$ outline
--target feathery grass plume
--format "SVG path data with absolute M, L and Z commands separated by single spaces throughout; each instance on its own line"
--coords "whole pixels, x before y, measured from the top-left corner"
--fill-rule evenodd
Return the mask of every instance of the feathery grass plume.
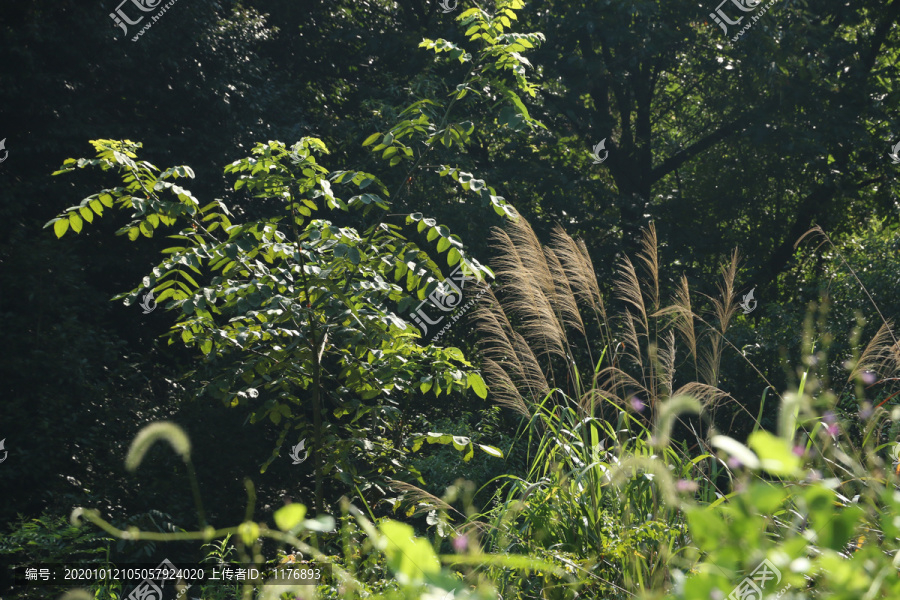
M 651 446 L 650 423 L 655 423 L 659 441 L 668 444 L 674 424 L 686 407 L 710 424 L 708 410 L 729 397 L 723 390 L 699 381 L 680 382 L 677 352 L 684 337 L 698 373 L 699 336 L 695 323 L 715 331 L 714 340 L 722 347 L 729 343 L 721 337 L 734 310 L 735 263 L 726 269 L 718 324 L 710 325 L 694 313 L 686 278 L 682 279 L 671 308 L 660 310 L 659 259 L 654 228 L 646 232 L 637 260 L 621 259 L 614 291 L 624 302 L 622 311 L 608 320 L 595 276 L 583 243 L 574 241 L 560 228 L 554 229 L 552 245 L 540 254 L 534 233 L 522 224 L 520 233 L 497 238 L 501 258 L 494 270 L 505 285 L 499 305 L 491 295 L 491 306 L 483 311 L 481 332 L 498 338 L 481 340 L 485 358 L 484 372 L 501 395 L 500 403 L 528 418 L 529 441 L 538 440 L 537 449 L 528 455 L 527 480 L 512 477 L 485 533 L 488 545 L 501 549 L 522 541 L 524 527 L 546 532 L 548 544 L 565 546 L 578 557 L 602 557 L 603 574 L 608 576 L 598 590 L 631 589 L 639 582 L 666 576 L 671 549 L 665 541 L 651 542 L 651 557 L 641 564 L 629 551 L 613 557 L 609 550 L 620 551 L 614 539 L 649 522 L 668 523 L 676 519 L 677 507 L 685 505 L 666 465 L 673 466 L 684 483 L 704 482 L 703 498 L 715 497 L 718 464 L 712 459 L 695 461 L 689 449 L 666 446 L 660 451 Z M 540 342 L 528 323 L 541 317 L 543 327 L 557 329 L 562 348 L 570 349 L 566 364 L 571 377 L 568 386 L 552 389 L 539 383 L 554 382 Z M 564 334 L 573 331 L 583 332 L 589 350 L 599 329 L 602 349 L 601 361 L 587 371 L 592 375 L 583 380 L 574 361 L 585 354 L 571 350 Z M 625 508 L 615 525 L 602 518 L 611 502 Z M 696 434 L 699 452 L 706 452 L 706 441 L 697 434 L 693 418 L 685 425 Z M 618 493 L 609 486 L 611 476 L 616 484 L 627 482 Z M 635 471 L 654 472 L 656 477 L 640 477 Z M 609 420 L 602 418 L 605 408 L 613 409 Z M 535 305 L 542 297 L 551 310 Z M 589 322 L 591 310 L 599 327 Z M 610 334 L 614 322 L 616 339 Z
M 617 403 L 620 407 L 625 405 L 630 398 L 636 395 L 649 397 L 651 391 L 639 381 L 624 370 L 613 366 L 600 369 L 597 375 L 597 386 L 599 390 L 598 396 L 601 400 L 604 396 Z
M 532 233 L 525 232 L 524 218 L 520 218 L 518 223 L 511 226 L 516 239 L 496 227 L 492 238 L 493 246 L 501 252 L 496 262 L 495 274 L 503 283 L 502 290 L 507 298 L 504 304 L 504 310 L 522 320 L 521 332 L 539 357 L 557 356 L 566 361 L 566 353 L 564 348 L 567 344 L 565 333 L 558 320 L 552 304 L 544 290 L 548 290 L 551 295 L 555 293 L 553 281 L 546 264 L 542 249 L 531 247 L 537 242 Z
M 656 312 L 659 308 L 660 304 L 659 295 L 659 273 L 658 250 L 658 240 L 654 223 L 651 222 L 648 228 L 643 230 L 641 242 L 641 249 L 638 256 L 644 264 L 644 268 L 648 277 L 647 281 L 651 284 L 650 287 L 651 311 Z
M 655 358 L 659 366 L 657 377 L 659 387 L 653 395 L 658 396 L 663 395 L 667 397 L 672 396 L 674 391 L 675 361 L 676 352 L 675 345 L 675 332 L 670 330 L 662 334 L 664 345 L 660 347 L 653 345 Z
M 496 370 L 485 371 L 488 382 L 502 397 L 500 404 L 509 406 L 521 413 L 517 398 L 508 396 L 506 391 L 507 379 L 514 387 L 519 400 L 524 401 L 522 394 L 527 393 L 532 404 L 536 404 L 550 389 L 542 370 L 530 347 L 518 333 L 514 331 L 494 293 L 489 288 L 486 294 L 481 298 L 471 318 L 480 334 L 479 345 L 483 356 L 505 374 L 502 378 Z
M 589 256 L 584 242 L 580 240 L 576 242 L 558 225 L 552 231 L 552 238 L 551 247 L 564 269 L 572 290 L 577 300 L 590 307 L 601 325 L 605 326 L 607 319 L 606 310 L 596 277 L 595 270 Z
M 726 400 L 737 402 L 728 393 L 716 387 L 700 382 L 695 381 L 683 385 L 673 392 L 672 396 L 689 396 L 694 398 L 700 402 L 708 411 L 713 412 Z
M 543 370 L 540 365 L 537 357 L 533 352 L 530 345 L 526 341 L 518 332 L 513 332 L 513 342 L 515 346 L 524 377 L 523 378 L 523 383 L 528 389 L 531 395 L 533 404 L 537 404 L 541 402 L 542 398 L 550 391 L 550 387 Z
M 127 471 L 133 471 L 137 469 L 150 447 L 159 440 L 166 440 L 175 451 L 187 463 L 190 459 L 191 444 L 188 437 L 181 427 L 168 421 L 161 421 L 149 425 L 143 428 L 134 439 L 127 454 L 125 464 Z
M 504 369 L 497 363 L 489 359 L 485 359 L 483 366 L 483 374 L 489 383 L 492 394 L 492 400 L 498 404 L 506 407 L 530 419 L 531 414 L 522 396 L 519 392 L 517 387 Z
M 621 322 L 623 329 L 620 333 L 622 337 L 621 355 L 629 359 L 635 368 L 643 372 L 645 368 L 641 340 L 634 322 L 638 321 L 629 311 L 625 311 L 621 317 Z
M 432 510 L 438 509 L 447 512 L 454 512 L 462 516 L 462 514 L 445 501 L 414 485 L 404 482 L 395 480 L 391 480 L 388 485 L 393 490 L 403 493 L 405 497 L 415 502 L 419 505 L 413 514 L 413 516 Z
M 635 367 L 641 371 L 640 377 L 648 391 L 648 398 L 652 409 L 656 403 L 656 394 L 655 357 L 650 355 L 655 353 L 654 346 L 651 342 L 651 329 L 642 288 L 642 282 L 631 260 L 627 256 L 620 260 L 618 276 L 615 282 L 615 295 L 636 310 L 637 316 L 626 308 L 621 315 L 621 320 L 624 327 L 624 354 L 631 359 Z M 640 256 L 648 270 L 652 270 L 653 256 L 645 246 Z M 644 356 L 645 346 L 641 343 L 642 338 L 646 339 L 646 362 Z M 646 243 L 648 239 L 645 235 L 642 245 Z
M 625 408 L 635 395 L 652 408 L 644 418 L 652 417 L 661 401 L 682 393 L 696 392 L 700 401 L 713 409 L 730 396 L 716 387 L 720 358 L 726 342 L 723 336 L 736 309 L 735 282 L 739 260 L 736 250 L 722 270 L 723 281 L 719 286 L 720 298 L 712 301 L 717 323 L 710 328 L 711 351 L 702 354 L 698 349 L 700 339 L 694 321 L 706 323 L 694 314 L 687 279 L 682 276 L 671 306 L 660 310 L 659 259 L 655 226 L 645 230 L 637 264 L 627 257 L 620 260 L 614 292 L 626 305 L 616 320 L 618 341 L 612 354 L 612 336 L 596 277 L 583 243 L 574 241 L 560 227 L 554 228 L 551 248 L 542 248 L 528 223 L 523 218 L 506 231 L 494 230 L 494 246 L 500 253 L 494 264 L 498 279 L 504 284 L 501 303 L 492 295 L 486 295 L 484 308 L 477 311 L 483 356 L 494 362 L 487 374 L 503 392 L 502 404 L 523 415 L 534 415 L 550 390 L 550 364 L 542 359 L 556 356 L 565 359 L 573 389 L 562 396 L 576 398 L 580 417 L 588 416 L 608 401 Z M 600 328 L 604 357 L 609 353 L 607 365 L 598 365 L 588 386 L 582 382 L 566 332 L 567 328 L 583 334 L 589 353 L 591 345 L 584 319 L 584 307 L 601 316 Z M 684 337 L 694 364 L 694 376 L 707 375 L 703 381 L 677 382 L 677 341 Z
M 555 297 L 558 312 L 563 323 L 585 336 L 585 329 L 580 312 L 577 305 L 576 298 L 572 289 L 565 271 L 562 266 L 561 262 L 552 249 L 545 249 L 545 257 L 555 284 Z
M 484 376 L 491 388 L 494 401 L 527 417 L 532 417 L 528 405 L 535 406 L 549 390 L 549 386 L 542 370 L 530 347 L 512 327 L 492 291 L 488 290 L 480 300 L 471 318 L 479 334 L 479 346 L 485 359 Z
M 615 290 L 616 296 L 637 309 L 640 316 L 639 321 L 643 327 L 643 333 L 649 336 L 649 326 L 647 313 L 640 281 L 633 264 L 627 256 L 621 259 L 619 265 L 618 276 L 615 282 Z M 639 347 L 639 344 L 635 342 L 634 346 Z
M 517 357 L 517 353 L 511 341 L 514 335 L 514 331 L 493 291 L 489 289 L 485 295 L 478 301 L 476 308 L 472 313 L 471 319 L 475 324 L 476 328 L 482 335 L 480 339 L 481 353 L 486 357 L 507 364 L 507 368 L 512 368 L 516 370 L 517 374 L 523 372 Z
M 721 299 L 711 299 L 717 322 L 715 326 L 710 326 L 694 313 L 687 278 L 682 276 L 670 306 L 656 310 L 647 317 L 642 331 L 641 319 L 647 306 L 645 302 L 656 302 L 656 287 L 658 283 L 657 254 L 647 246 L 655 240 L 655 231 L 645 234 L 641 259 L 650 277 L 641 281 L 633 266 L 627 259 L 622 261 L 617 293 L 633 310 L 625 310 L 620 322 L 621 354 L 625 361 L 614 359 L 611 367 L 604 369 L 597 383 L 602 392 L 616 402 L 624 402 L 637 392 L 651 407 L 651 415 L 655 413 L 657 405 L 666 398 L 681 395 L 694 395 L 704 406 L 713 411 L 725 401 L 734 399 L 717 387 L 719 366 L 724 347 L 727 343 L 724 334 L 736 309 L 736 296 L 734 287 L 739 261 L 737 251 L 731 255 L 731 260 L 721 268 L 723 281 L 719 286 Z M 677 357 L 676 331 L 683 338 L 694 363 L 694 376 L 698 379 L 681 385 L 676 391 Z M 709 327 L 709 351 L 701 351 L 699 347 L 704 335 L 697 332 L 696 321 Z M 651 339 L 651 331 L 657 331 L 658 343 Z M 661 317 L 669 317 L 660 322 Z
M 740 260 L 739 252 L 736 248 L 732 254 L 729 262 L 721 267 L 722 282 L 717 285 L 719 292 L 719 298 L 709 297 L 712 304 L 717 327 L 709 332 L 710 342 L 709 351 L 701 355 L 700 374 L 707 384 L 714 386 L 718 386 L 720 364 L 724 347 L 723 339 L 737 306 L 734 285 Z
M 535 277 L 535 281 L 539 284 L 546 298 L 553 303 L 556 292 L 556 288 L 552 274 L 546 260 L 544 249 L 530 225 L 525 219 L 521 218 L 509 224 L 509 236 L 518 251 L 522 264 L 526 265 Z
M 709 385 L 717 387 L 718 381 L 719 357 L 721 356 L 723 343 L 717 332 L 713 331 L 708 334 L 709 340 L 709 348 L 704 351 L 701 351 L 699 359 L 699 372 L 701 379 Z
M 864 372 L 869 371 L 876 373 L 883 378 L 892 376 L 900 370 L 900 344 L 894 341 L 893 330 L 893 324 L 891 320 L 887 320 L 880 328 L 865 348 L 847 380 L 849 381 L 861 376 Z
M 652 315 L 653 317 L 669 315 L 674 315 L 674 326 L 684 339 L 694 363 L 695 376 L 699 377 L 697 345 L 697 333 L 695 327 L 695 320 L 687 277 L 683 274 L 673 297 L 671 306 L 663 308 Z
M 718 286 L 721 298 L 721 302 L 715 300 L 716 313 L 720 326 L 720 330 L 723 334 L 727 328 L 736 309 L 737 304 L 735 300 L 734 284 L 740 262 L 740 255 L 738 250 L 734 248 L 730 261 L 727 265 L 723 265 L 720 269 L 722 276 L 722 283 Z

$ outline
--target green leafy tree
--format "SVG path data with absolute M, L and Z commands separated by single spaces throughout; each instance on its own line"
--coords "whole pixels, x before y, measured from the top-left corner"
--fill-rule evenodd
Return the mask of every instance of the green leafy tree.
M 363 483 L 351 462 L 355 450 L 368 451 L 377 443 L 396 461 L 383 429 L 396 411 L 397 397 L 427 379 L 437 395 L 473 387 L 482 394 L 486 393 L 480 377 L 457 349 L 416 345 L 417 332 L 394 312 L 406 289 L 423 296 L 437 286 L 438 266 L 420 249 L 400 235 L 398 226 L 379 222 L 363 233 L 312 216 L 312 212 L 387 209 L 385 198 L 364 189 L 386 190 L 379 180 L 363 172 L 330 172 L 318 163 L 314 154 L 328 152 L 321 140 L 306 137 L 289 149 L 279 142 L 257 145 L 252 156 L 231 163 L 225 172 L 238 175 L 235 189 L 245 188 L 258 198 L 283 200 L 286 215 L 240 224 L 231 223 L 231 213 L 220 199 L 202 206 L 192 193 L 174 181 L 194 174 L 188 166 L 161 170 L 136 155 L 140 145 L 129 141 L 94 140 L 97 159 L 67 160 L 60 173 L 91 165 L 118 172 L 123 185 L 99 191 L 49 223 L 59 237 L 115 207 L 135 211 L 131 220 L 118 231 L 129 238 L 150 237 L 162 226 L 186 225 L 171 237 L 183 244 L 162 250 L 166 257 L 133 291 L 118 296 L 131 305 L 147 288 L 179 316 L 169 335 L 199 349 L 216 367 L 217 375 L 205 384 L 203 391 L 231 406 L 245 406 L 252 421 L 267 418 L 283 427 L 278 445 L 264 468 L 279 455 L 282 444 L 292 430 L 299 430 L 298 437 L 313 436 L 312 454 L 316 467 L 316 506 L 321 511 L 324 495 L 324 476 L 332 471 L 349 485 Z M 476 279 L 491 272 L 466 255 L 457 241 L 456 257 Z M 331 183 L 350 182 L 362 191 L 345 202 L 334 194 Z M 396 272 L 406 276 L 407 289 L 392 282 Z M 374 418 L 367 428 L 357 423 L 369 414 Z M 341 435 L 340 421 L 348 421 L 346 435 Z
M 202 390 L 230 406 L 246 406 L 252 422 L 266 418 L 283 427 L 276 448 L 263 470 L 277 457 L 291 430 L 298 440 L 313 436 L 316 510 L 323 509 L 325 475 L 331 474 L 351 486 L 369 486 L 389 468 L 400 466 L 402 439 L 388 436 L 388 429 L 397 424 L 399 398 L 414 389 L 439 395 L 472 388 L 482 399 L 488 393 L 481 378 L 458 349 L 418 345 L 416 330 L 398 315 L 418 299 L 439 290 L 441 269 L 419 246 L 402 235 L 400 226 L 385 219 L 371 219 L 373 211 L 387 212 L 392 196 L 377 176 L 361 171 L 328 171 L 316 158 L 329 151 L 321 140 L 307 136 L 289 147 L 277 141 L 255 146 L 251 156 L 232 162 L 224 171 L 237 178 L 234 191 L 245 190 L 264 203 L 281 204 L 280 214 L 239 224 L 221 199 L 203 205 L 176 180 L 195 176 L 190 167 L 178 166 L 163 170 L 136 156 L 141 145 L 130 141 L 94 140 L 97 159 L 67 159 L 58 174 L 89 166 L 117 172 L 122 184 L 93 194 L 47 223 L 59 237 L 115 207 L 133 211 L 132 220 L 117 231 L 131 240 L 152 236 L 160 227 L 183 226 L 172 238 L 183 244 L 162 250 L 166 256 L 138 287 L 118 297 L 133 304 L 147 288 L 179 316 L 168 337 L 198 348 L 215 369 Z M 392 167 L 408 157 L 414 171 L 437 143 L 464 145 L 473 129 L 450 119 L 452 107 L 475 85 L 494 87 L 508 104 L 502 118 L 538 127 L 520 100 L 516 90 L 534 95 L 535 87 L 526 80 L 521 52 L 533 47 L 543 36 L 505 32 L 522 0 L 499 2 L 496 16 L 474 8 L 457 17 L 473 41 L 481 40 L 482 48 L 475 56 L 445 40 L 425 40 L 421 45 L 472 65 L 451 101 L 418 100 L 404 112 L 415 117 L 402 121 L 386 134 L 370 136 L 364 146 L 382 137 L 377 149 Z M 406 217 L 463 275 L 480 281 L 493 274 L 465 251 L 460 237 L 418 212 Z M 470 174 L 446 166 L 440 173 L 452 176 L 465 190 L 475 192 L 500 215 L 515 217 L 515 211 L 493 188 Z M 471 458 L 473 445 L 467 438 L 421 433 L 408 440 L 414 450 L 425 442 L 452 444 Z M 362 230 L 313 216 L 314 211 L 327 218 L 342 213 L 376 221 Z M 332 187 L 347 184 L 359 192 L 344 202 Z M 360 472 L 352 457 L 376 464 L 374 471 Z M 417 137 L 424 137 L 425 147 L 417 156 L 411 146 Z M 490 454 L 501 454 L 494 447 L 480 446 Z

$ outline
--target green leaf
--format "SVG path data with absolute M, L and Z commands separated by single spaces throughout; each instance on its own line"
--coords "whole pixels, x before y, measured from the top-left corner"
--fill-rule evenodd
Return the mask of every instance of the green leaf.
M 463 456 L 463 461 L 466 462 L 470 461 L 474 456 L 474 447 L 470 442 L 466 447 L 465 452 Z
M 499 458 L 503 458 L 503 454 L 501 450 L 493 446 L 488 445 L 478 444 L 479 448 L 486 453 L 492 456 Z
M 759 457 L 762 468 L 775 475 L 795 475 L 799 473 L 801 462 L 800 457 L 793 453 L 790 442 L 764 430 L 760 430 L 751 434 L 748 438 L 748 444 Z
M 458 361 L 465 362 L 465 357 L 463 353 L 459 348 L 453 347 L 449 347 L 445 349 L 446 355 L 453 359 Z
M 430 543 L 425 539 L 415 537 L 413 527 L 404 523 L 389 520 L 379 525 L 379 529 L 384 537 L 378 541 L 388 560 L 388 565 L 395 574 L 401 585 L 410 585 L 422 583 L 426 576 L 440 573 L 440 564 Z
M 362 145 L 364 147 L 368 146 L 375 142 L 379 137 L 382 134 L 378 133 L 374 133 L 365 139 Z
M 291 503 L 277 510 L 274 515 L 275 524 L 280 530 L 285 532 L 293 530 L 301 524 L 307 513 L 307 509 L 303 504 L 295 503 Z
M 454 247 L 449 250 L 447 257 L 449 266 L 452 266 L 456 264 L 461 260 L 461 256 L 458 250 Z
M 715 435 L 710 440 L 711 445 L 724 451 L 731 456 L 735 458 L 748 467 L 752 469 L 759 468 L 760 464 L 759 460 L 755 454 L 748 448 L 736 440 L 727 436 L 719 435 Z
M 487 388 L 481 375 L 477 372 L 473 372 L 468 375 L 468 383 L 477 396 L 483 399 L 487 399 Z
M 54 224 L 54 231 L 57 237 L 57 238 L 61 238 L 69 228 L 69 220 L 62 218 L 57 220 Z
M 518 109 L 520 114 L 526 119 L 530 119 L 530 115 L 526 107 L 519 97 L 519 96 L 512 92 L 509 92 L 508 95 L 514 106 Z
M 69 223 L 73 231 L 80 233 L 82 229 L 83 222 L 80 216 L 73 211 L 68 217 Z

